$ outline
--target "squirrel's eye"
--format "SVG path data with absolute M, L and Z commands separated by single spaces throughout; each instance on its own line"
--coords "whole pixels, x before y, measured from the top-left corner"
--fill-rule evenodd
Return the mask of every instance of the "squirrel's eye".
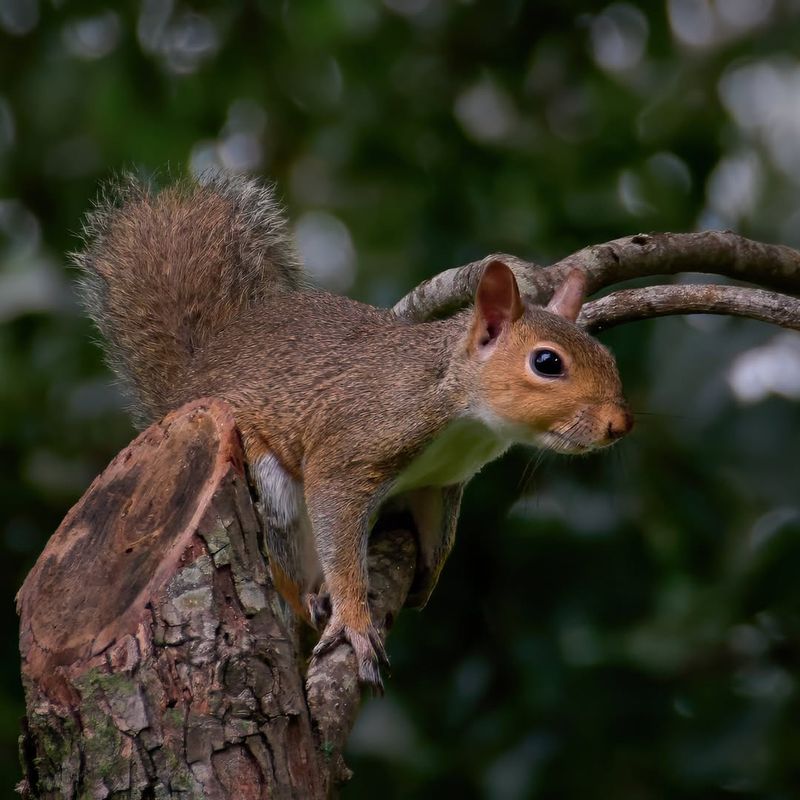
M 531 365 L 534 371 L 539 374 L 546 377 L 557 377 L 564 374 L 564 366 L 561 358 L 555 351 L 548 349 L 540 349 L 535 351 L 531 356 Z

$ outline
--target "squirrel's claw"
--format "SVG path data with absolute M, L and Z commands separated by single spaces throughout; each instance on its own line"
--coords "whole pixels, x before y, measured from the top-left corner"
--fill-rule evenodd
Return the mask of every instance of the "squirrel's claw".
M 321 589 L 316 593 L 307 593 L 304 597 L 304 601 L 308 616 L 309 621 L 314 628 L 320 632 L 324 630 L 330 619 L 332 611 L 332 607 L 330 597 L 327 591 Z
M 379 665 L 388 670 L 390 667 L 390 662 L 382 639 L 379 633 L 374 627 L 370 626 L 368 633 L 369 640 L 374 652 L 378 659 Z
M 384 688 L 380 672 L 381 665 L 388 669 L 389 663 L 382 640 L 376 629 L 370 626 L 365 633 L 343 624 L 336 624 L 331 620 L 312 653 L 312 659 L 316 660 L 343 642 L 348 642 L 352 647 L 356 657 L 359 681 L 371 689 L 374 694 L 383 695 Z

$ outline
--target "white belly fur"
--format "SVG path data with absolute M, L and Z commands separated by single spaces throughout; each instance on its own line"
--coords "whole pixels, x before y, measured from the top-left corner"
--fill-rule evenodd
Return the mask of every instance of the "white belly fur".
M 399 476 L 391 489 L 390 496 L 421 487 L 446 486 L 467 481 L 487 463 L 500 456 L 510 445 L 509 439 L 492 430 L 483 422 L 473 419 L 462 419 L 450 424 Z

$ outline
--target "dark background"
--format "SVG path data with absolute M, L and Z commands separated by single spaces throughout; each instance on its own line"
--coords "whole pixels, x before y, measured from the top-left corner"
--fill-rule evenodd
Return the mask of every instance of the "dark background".
M 80 245 L 75 233 L 100 181 L 122 167 L 183 172 L 215 165 L 270 175 L 289 209 L 307 265 L 322 284 L 378 304 L 389 304 L 426 276 L 499 250 L 547 262 L 592 243 L 642 231 L 732 228 L 758 239 L 800 245 L 800 5 L 796 0 L 678 0 L 632 3 L 410 0 L 321 0 L 313 2 L 127 3 L 0 0 L 0 574 L 5 587 L 0 675 L 0 769 L 7 794 L 18 778 L 16 739 L 22 705 L 13 596 L 52 531 L 92 479 L 134 434 L 77 305 L 65 253 Z M 428 610 L 402 615 L 390 643 L 393 671 L 386 699 L 368 703 L 350 744 L 351 798 L 772 798 L 800 798 L 800 517 L 798 447 L 800 440 L 800 336 L 749 321 L 695 316 L 628 325 L 603 337 L 616 353 L 639 422 L 635 433 L 611 452 L 577 460 L 514 450 L 479 476 L 468 489 L 457 545 Z

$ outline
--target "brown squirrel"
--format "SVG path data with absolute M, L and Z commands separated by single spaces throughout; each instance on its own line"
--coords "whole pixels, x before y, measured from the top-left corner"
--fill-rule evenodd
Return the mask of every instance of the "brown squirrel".
M 608 350 L 574 324 L 583 302 L 584 278 L 578 269 L 568 276 L 546 308 L 525 306 L 512 271 L 501 259 L 487 259 L 473 307 L 442 320 L 411 324 L 391 312 L 307 287 L 284 217 L 271 189 L 250 178 L 214 176 L 171 186 L 158 193 L 130 178 L 109 188 L 85 221 L 86 248 L 72 258 L 81 269 L 84 302 L 106 341 L 109 361 L 131 394 L 136 422 L 143 426 L 191 399 L 209 395 L 224 398 L 232 408 L 263 508 L 270 565 L 275 585 L 298 614 L 319 628 L 329 618 L 314 652 L 318 655 L 345 637 L 356 652 L 360 681 L 381 688 L 379 664 L 387 659 L 370 619 L 367 598 L 366 552 L 371 523 L 386 502 L 411 512 L 418 537 L 418 566 L 408 605 L 424 606 L 451 549 L 464 485 L 484 465 L 518 442 L 568 453 L 583 452 L 613 443 L 633 427 L 615 363 Z

